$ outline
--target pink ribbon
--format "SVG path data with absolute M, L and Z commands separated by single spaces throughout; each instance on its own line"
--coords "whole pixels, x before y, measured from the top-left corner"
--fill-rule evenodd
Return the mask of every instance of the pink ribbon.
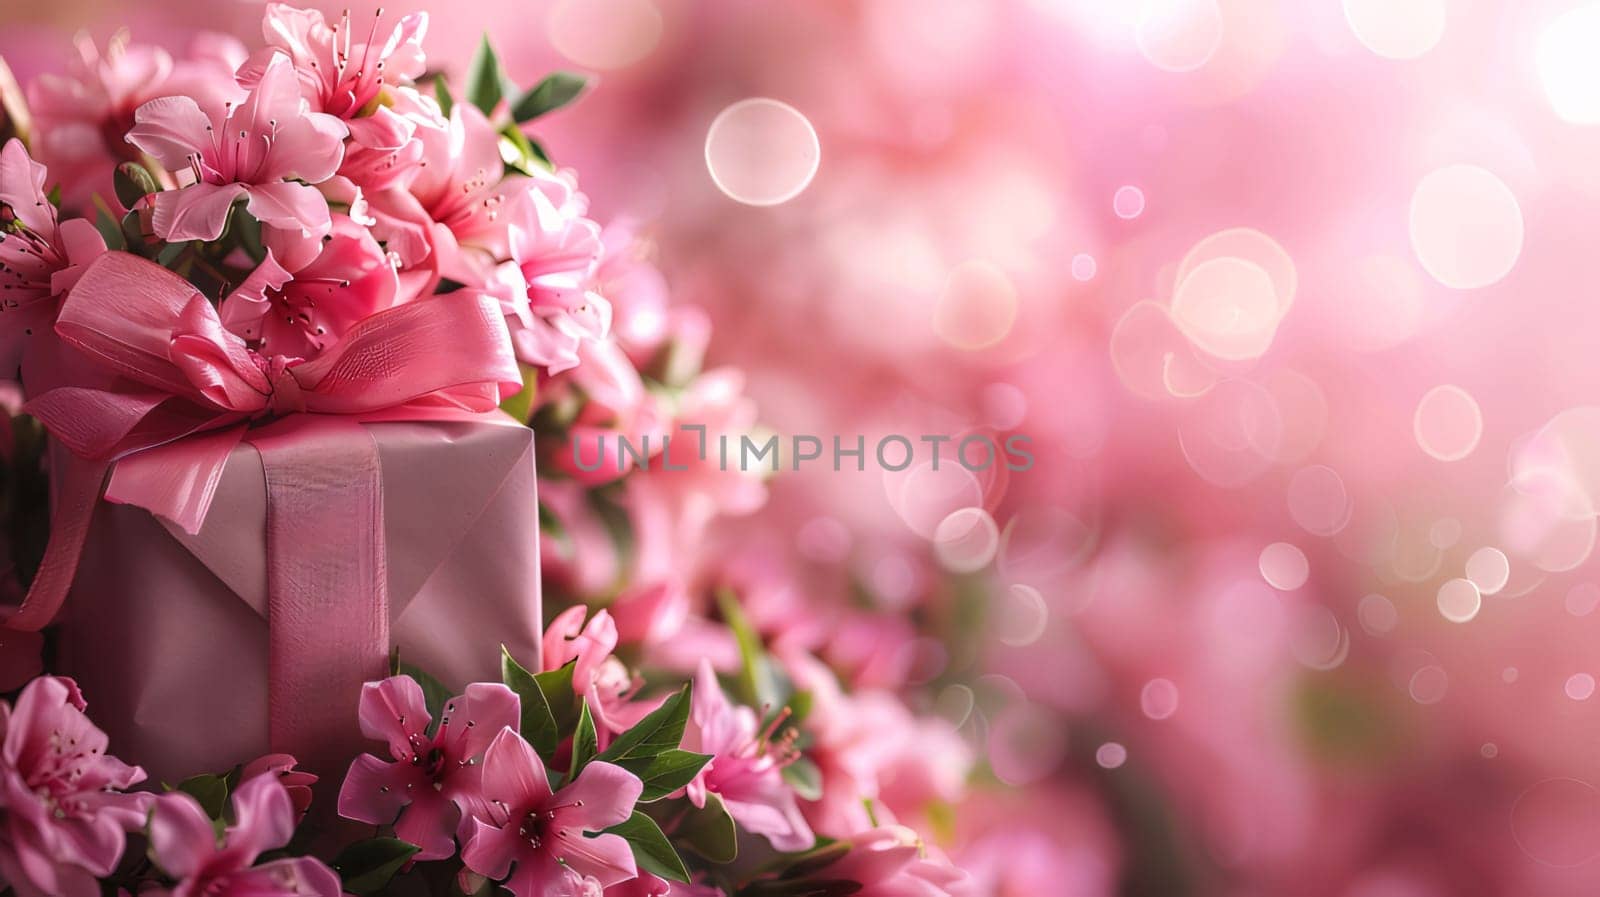
M 272 746 L 326 754 L 326 733 L 341 731 L 362 681 L 378 674 L 389 643 L 381 485 L 377 452 L 369 436 L 350 437 L 362 420 L 456 418 L 493 411 L 522 381 L 497 301 L 464 291 L 379 311 L 350 329 L 341 341 L 310 361 L 260 355 L 223 326 L 212 304 L 182 277 L 139 257 L 111 251 L 90 264 L 61 307 L 55 330 L 61 341 L 118 377 L 110 386 L 58 386 L 25 405 L 75 457 L 61 474 L 51 541 L 29 594 L 4 623 L 12 629 L 37 630 L 54 618 L 70 587 L 98 497 L 138 506 L 170 519 L 190 533 L 199 532 L 231 451 L 244 439 L 261 451 L 267 481 L 271 716 Z M 285 415 L 289 418 L 264 429 L 252 425 Z

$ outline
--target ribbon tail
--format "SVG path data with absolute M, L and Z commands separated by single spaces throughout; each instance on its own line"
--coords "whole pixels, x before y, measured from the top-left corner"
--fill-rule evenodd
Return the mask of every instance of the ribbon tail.
M 198 532 L 211 504 L 230 454 L 243 437 L 244 429 L 236 426 L 192 435 L 186 438 L 131 454 L 116 463 L 105 492 L 106 501 L 138 506 L 171 520 L 192 536 Z
M 41 564 L 22 603 L 9 614 L 3 625 L 13 630 L 36 631 L 49 624 L 59 611 L 71 587 L 88 534 L 108 466 L 107 462 L 83 460 L 68 452 L 59 452 L 56 461 L 60 464 L 61 486 L 52 520 L 51 535 Z
M 383 676 L 389 647 L 389 616 L 385 558 L 381 466 L 375 441 L 365 427 L 346 419 L 298 416 L 250 437 L 261 455 L 266 478 L 269 652 L 268 717 L 271 750 L 295 754 L 310 767 L 339 768 L 361 750 L 360 734 L 349 722 L 364 682 Z

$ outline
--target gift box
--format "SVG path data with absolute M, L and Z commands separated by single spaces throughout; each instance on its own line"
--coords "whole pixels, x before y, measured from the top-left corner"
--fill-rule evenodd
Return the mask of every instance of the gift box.
M 230 451 L 203 524 L 194 535 L 138 506 L 98 502 L 73 584 L 59 618 L 58 667 L 94 696 L 96 719 L 108 732 L 119 755 L 144 765 L 155 779 L 171 782 L 200 771 L 220 771 L 273 750 L 296 753 L 303 766 L 334 780 L 363 745 L 355 714 L 360 680 L 386 674 L 391 644 L 403 660 L 452 686 L 496 677 L 501 643 L 526 663 L 537 663 L 541 628 L 536 488 L 532 432 L 519 425 L 481 421 L 328 422 L 297 414 L 252 433 Z M 281 461 L 283 446 L 305 461 L 303 471 Z M 376 469 L 358 470 L 367 457 Z

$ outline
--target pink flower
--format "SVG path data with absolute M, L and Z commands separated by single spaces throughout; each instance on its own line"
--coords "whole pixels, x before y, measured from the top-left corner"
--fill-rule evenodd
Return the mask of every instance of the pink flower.
M 134 111 L 145 102 L 161 96 L 178 95 L 190 97 L 206 108 L 241 99 L 243 92 L 234 78 L 234 71 L 246 56 L 243 46 L 231 38 L 215 34 L 200 34 L 192 43 L 187 57 L 176 60 L 161 48 L 129 43 L 126 31 L 116 33 L 101 52 L 86 35 L 75 40 L 78 57 L 65 75 L 43 74 L 29 86 L 29 103 L 36 119 L 33 148 L 41 160 L 54 171 L 62 184 L 64 202 L 72 206 L 85 205 L 94 193 L 115 204 L 111 172 L 119 161 L 138 161 L 138 154 L 123 138 L 134 123 Z
M 276 255 L 271 252 L 253 274 L 223 302 L 219 310 L 222 322 L 259 352 L 294 358 L 312 359 L 326 347 L 339 341 L 349 328 L 374 313 L 397 303 L 400 287 L 395 266 L 368 230 L 344 215 L 334 215 L 330 237 L 320 242 L 321 252 L 311 262 L 292 274 L 278 264 Z
M 717 793 L 741 828 L 766 837 L 775 849 L 787 852 L 809 849 L 816 839 L 800 811 L 794 791 L 783 779 L 781 769 L 796 758 L 793 746 L 770 740 L 771 731 L 761 732 L 758 718 L 751 708 L 732 705 L 722 691 L 709 661 L 702 660 L 694 685 L 690 718 L 682 743 L 683 749 L 712 755 L 712 759 L 687 787 L 687 795 L 697 807 L 705 804 L 707 791 Z
M 262 28 L 267 46 L 288 55 L 299 78 L 302 90 L 314 111 L 324 112 L 349 120 L 380 113 L 384 90 L 411 82 L 425 71 L 425 59 L 421 44 L 427 29 L 427 13 L 419 12 L 404 16 L 380 44 L 378 40 L 382 13 L 375 15 L 366 41 L 357 41 L 347 9 L 338 24 L 330 28 L 321 12 L 274 2 L 267 4 Z M 352 129 L 352 137 L 363 143 L 361 130 Z
M 819 878 L 857 882 L 862 886 L 855 894 L 861 897 L 949 897 L 966 894 L 968 881 L 965 873 L 925 847 L 914 831 L 903 826 L 889 825 L 861 833 L 852 839 L 850 852 L 839 860 L 827 866 L 818 873 Z
M 193 797 L 181 792 L 168 793 L 156 798 L 150 824 L 150 852 L 157 864 L 179 882 L 170 892 L 171 897 L 339 897 L 340 878 L 322 862 L 312 857 L 281 858 L 255 866 L 259 855 L 286 846 L 294 833 L 295 817 L 290 795 L 275 776 L 259 776 L 245 780 L 231 796 L 235 820 L 220 840 L 211 820 Z
M 310 806 L 313 796 L 311 787 L 320 779 L 317 775 L 296 769 L 297 761 L 293 756 L 279 753 L 265 755 L 244 766 L 241 772 L 241 781 L 264 775 L 274 776 L 284 786 L 290 797 L 297 819 L 303 818 Z
M 575 780 L 557 792 L 552 792 L 543 762 L 514 730 L 504 727 L 489 746 L 483 765 L 483 809 L 472 821 L 472 832 L 461 853 L 464 864 L 475 872 L 500 881 L 519 897 L 577 897 L 584 894 L 585 878 L 593 879 L 602 889 L 633 878 L 637 873 L 634 857 L 626 840 L 616 834 L 589 835 L 626 821 L 643 789 L 639 778 L 620 767 L 599 760 L 586 765 Z
M 35 334 L 48 335 L 55 319 L 58 299 L 75 283 L 84 266 L 107 249 L 95 226 L 82 218 L 58 222 L 57 210 L 45 195 L 46 167 L 32 160 L 19 140 L 12 138 L 0 150 L 0 375 L 12 377 L 20 364 L 25 343 Z
M 478 763 L 491 738 L 502 729 L 519 725 L 521 707 L 515 694 L 499 683 L 475 683 L 468 686 L 464 695 L 450 701 L 434 735 L 426 734 L 431 721 L 420 686 L 408 676 L 398 676 L 364 685 L 358 712 L 363 735 L 388 742 L 392 763 L 366 753 L 352 763 L 339 794 L 339 815 L 375 825 L 395 822 L 396 836 L 420 847 L 417 859 L 440 859 L 455 855 L 453 835 L 478 803 L 482 769 Z
M 72 679 L 44 676 L 26 685 L 13 708 L 0 703 L 0 730 L 4 733 L 0 752 L 0 877 L 23 897 L 94 897 L 100 893 L 96 877 L 111 874 L 122 854 L 127 832 L 142 828 L 151 796 L 119 793 L 146 778 L 143 771 L 106 754 L 107 736 L 84 715 L 85 702 Z
M 279 54 L 266 64 L 255 87 L 240 105 L 224 104 L 222 113 L 204 111 L 190 96 L 167 96 L 140 105 L 127 140 L 156 158 L 175 175 L 188 171 L 194 182 L 177 190 L 155 194 L 153 224 L 156 234 L 171 242 L 194 239 L 211 240 L 220 237 L 233 202 L 246 197 L 248 212 L 266 225 L 313 233 L 325 233 L 330 225 L 327 202 L 312 185 L 329 179 L 340 167 L 346 126 L 331 116 L 306 111 L 291 63 Z
M 280 3 L 269 3 L 262 26 L 268 48 L 240 73 L 243 81 L 250 83 L 276 51 L 287 55 L 292 62 L 311 110 L 332 115 L 346 121 L 351 140 L 341 172 L 366 187 L 387 186 L 391 179 L 420 158 L 421 148 L 413 139 L 418 123 L 400 107 L 416 105 L 416 93 L 409 85 L 426 70 L 421 44 L 427 29 L 427 14 L 420 12 L 404 16 L 387 34 L 380 34 L 382 9 L 375 15 L 364 41 L 355 34 L 348 9 L 337 24 L 330 28 L 320 11 L 299 9 Z
M 593 287 L 603 248 L 598 225 L 583 216 L 588 202 L 576 191 L 570 176 L 541 175 L 518 181 L 507 208 L 510 261 L 497 267 L 494 276 L 499 290 L 503 292 L 519 358 L 526 363 L 545 368 L 552 374 L 577 366 L 580 342 L 604 338 L 610 327 L 611 306 Z
M 507 222 L 501 212 L 517 179 L 503 182 L 504 164 L 499 154 L 499 137 L 495 128 L 477 108 L 465 102 L 455 104 L 443 127 L 420 126 L 415 133 L 423 154 L 406 195 L 393 190 L 388 198 L 373 198 L 375 208 L 382 214 L 428 231 L 423 238 L 438 256 L 436 263 L 443 275 L 472 287 L 484 285 L 493 262 L 509 256 Z M 416 242 L 415 236 L 402 242 Z
M 586 624 L 587 606 L 577 605 L 560 613 L 545 631 L 542 647 L 543 668 L 547 671 L 555 670 L 575 661 L 573 688 L 578 695 L 586 697 L 596 723 L 599 745 L 602 749 L 609 744 L 612 736 L 631 727 L 657 706 L 660 702 L 632 701 L 641 684 L 612 653 L 618 642 L 617 626 L 607 610 L 599 610 Z

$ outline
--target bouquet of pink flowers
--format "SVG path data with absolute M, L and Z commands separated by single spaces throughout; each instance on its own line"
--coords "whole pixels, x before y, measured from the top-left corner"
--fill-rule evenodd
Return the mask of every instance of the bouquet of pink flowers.
M 0 66 L 0 368 L 22 385 L 10 411 L 3 496 L 9 523 L 40 517 L 39 470 L 48 467 L 55 502 L 50 543 L 12 538 L 6 587 L 17 605 L 0 632 L 0 687 L 22 691 L 0 710 L 0 878 L 18 894 L 333 895 L 348 894 L 687 895 L 936 895 L 961 893 L 965 877 L 906 825 L 958 795 L 972 762 L 951 728 L 916 716 L 893 692 L 897 674 L 854 676 L 901 642 L 896 630 L 857 627 L 857 662 L 825 665 L 786 576 L 748 553 L 726 563 L 705 542 L 713 519 L 754 509 L 765 499 L 761 477 L 700 463 L 652 464 L 668 443 L 592 466 L 582 450 L 610 433 L 712 438 L 756 427 L 737 372 L 701 369 L 709 326 L 695 309 L 671 306 L 634 223 L 596 224 L 572 173 L 555 168 L 528 125 L 581 95 L 585 78 L 557 72 L 524 91 L 507 77 L 486 39 L 455 90 L 424 58 L 425 15 L 358 23 L 270 3 L 259 51 L 207 33 L 181 59 L 118 35 L 103 49 L 84 41 L 73 69 L 17 86 Z M 93 523 L 109 504 L 140 508 L 180 540 L 214 537 L 241 445 L 263 454 L 266 557 L 217 571 L 239 594 L 267 592 L 263 695 L 219 695 L 203 669 L 178 680 L 200 707 L 240 704 L 244 717 L 271 715 L 272 750 L 156 782 L 112 755 L 73 678 L 40 674 L 41 638 L 72 592 L 77 620 L 103 618 L 119 594 L 83 594 L 81 569 L 135 562 Z M 381 449 L 394 423 L 515 427 L 541 459 L 537 541 L 483 549 L 516 585 L 524 557 L 542 568 L 557 598 L 541 632 L 539 588 L 487 596 L 426 572 L 427 616 L 391 639 L 389 562 L 447 522 L 412 519 L 398 550 L 377 452 L 351 449 L 350 423 L 372 428 Z M 72 662 L 111 683 L 152 678 L 154 664 L 181 668 L 188 644 L 217 634 L 169 629 L 153 662 L 79 653 Z M 224 725 L 202 711 L 183 740 L 234 745 Z M 111 738 L 144 737 L 139 710 L 112 705 Z M 499 682 L 460 673 L 496 665 L 465 648 L 502 642 Z M 437 680 L 410 658 L 439 656 L 453 671 Z M 443 429 L 441 463 L 466 431 Z M 29 416 L 53 439 L 44 461 Z M 147 755 L 139 763 L 170 770 L 173 758 Z

